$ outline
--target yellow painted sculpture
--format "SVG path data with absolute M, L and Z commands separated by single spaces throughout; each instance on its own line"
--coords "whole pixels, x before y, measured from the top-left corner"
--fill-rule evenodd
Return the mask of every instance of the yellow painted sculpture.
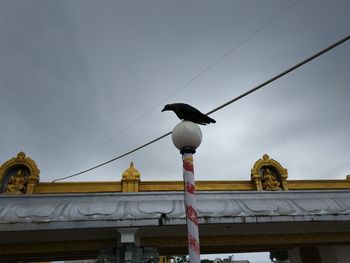
M 22 170 L 18 170 L 17 174 L 11 177 L 10 178 L 5 192 L 7 193 L 18 194 L 25 194 L 26 192 L 26 191 L 28 180 L 25 176 Z

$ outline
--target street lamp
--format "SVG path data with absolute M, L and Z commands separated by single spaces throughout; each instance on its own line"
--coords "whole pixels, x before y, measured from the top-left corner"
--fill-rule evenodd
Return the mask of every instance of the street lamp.
M 183 165 L 183 171 L 185 195 L 184 204 L 185 205 L 187 229 L 189 258 L 191 263 L 200 263 L 200 249 L 198 225 L 198 221 L 196 205 L 195 188 L 194 172 L 193 159 L 193 155 L 200 144 L 202 140 L 202 133 L 198 125 L 189 121 L 183 121 L 175 126 L 172 132 L 172 140 L 175 147 L 179 149 L 182 155 Z

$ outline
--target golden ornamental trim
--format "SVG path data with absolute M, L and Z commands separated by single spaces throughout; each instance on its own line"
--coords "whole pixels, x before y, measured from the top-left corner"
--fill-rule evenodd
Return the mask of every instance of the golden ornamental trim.
M 34 194 L 59 194 L 80 193 L 99 193 L 118 192 L 122 192 L 122 186 L 121 182 L 115 182 L 112 181 L 108 182 L 64 182 L 56 183 L 40 182 L 35 188 Z
M 39 194 L 58 194 L 81 193 L 98 193 L 119 192 L 123 192 L 123 188 L 124 182 L 106 181 L 104 182 L 60 182 L 56 183 L 40 182 L 35 187 L 34 193 Z M 336 190 L 350 189 L 350 180 L 290 180 L 288 183 L 288 190 L 329 190 L 331 189 Z M 256 185 L 251 181 L 196 181 L 196 191 L 252 191 L 256 190 Z M 183 181 L 145 181 L 139 183 L 139 192 L 158 192 L 171 191 L 176 192 L 183 191 Z

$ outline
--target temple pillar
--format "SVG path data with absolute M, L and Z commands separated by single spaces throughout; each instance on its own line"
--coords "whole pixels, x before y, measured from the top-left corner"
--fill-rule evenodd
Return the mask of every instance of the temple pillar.
M 122 259 L 123 254 L 120 248 L 117 248 L 113 249 L 105 249 L 101 250 L 96 260 L 96 263 L 121 263 L 123 262 Z
M 154 263 L 159 261 L 159 256 L 157 248 L 145 247 L 141 247 L 137 244 L 136 235 L 138 228 L 122 228 L 118 230 L 121 236 L 121 248 L 123 252 L 122 261 L 120 262 L 127 263 L 132 263 L 136 262 L 143 263 Z
M 327 261 L 326 257 L 324 260 L 323 257 L 326 255 L 323 253 L 321 253 L 325 255 L 321 255 L 320 250 L 317 248 L 319 247 L 300 247 L 299 252 L 300 252 L 300 256 L 303 263 L 332 263 L 336 263 L 336 261 Z M 322 258 L 322 261 L 321 259 Z
M 300 256 L 299 248 L 295 247 L 297 248 L 289 249 L 288 251 L 288 255 L 291 263 L 303 263 Z
M 342 246 L 336 246 L 335 248 L 337 260 L 337 263 L 345 263 L 349 262 L 350 254 L 350 247 L 349 245 L 346 245 Z
M 273 262 L 280 263 L 290 263 L 292 262 L 289 257 L 289 254 L 287 250 L 275 250 L 270 252 L 270 257 L 271 261 L 274 260 L 276 260 Z
M 159 263 L 169 263 L 170 261 L 170 256 L 159 256 Z
M 338 263 L 337 259 L 336 252 L 335 248 L 332 246 L 326 246 L 322 247 L 319 247 L 319 253 L 322 260 L 322 263 Z
M 322 263 L 347 263 L 349 262 L 350 254 L 350 246 L 321 246 L 323 247 L 319 247 L 319 249 L 320 255 L 322 259 Z

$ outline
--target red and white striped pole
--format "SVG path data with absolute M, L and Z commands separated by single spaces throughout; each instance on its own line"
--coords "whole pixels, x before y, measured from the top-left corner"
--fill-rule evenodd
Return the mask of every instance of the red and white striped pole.
M 193 161 L 193 157 L 192 153 L 188 153 L 184 152 L 183 155 L 183 173 L 185 189 L 185 200 L 186 220 L 187 226 L 188 240 L 189 258 L 191 263 L 200 263 L 200 245 L 199 240 L 198 221 L 196 205 L 195 188 L 194 172 Z
M 200 245 L 199 238 L 198 221 L 196 205 L 195 186 L 194 173 L 193 158 L 196 148 L 200 145 L 202 138 L 202 134 L 198 125 L 188 121 L 184 121 L 175 127 L 172 133 L 172 139 L 174 144 L 180 151 L 182 155 L 183 165 L 183 173 L 185 193 L 184 204 L 185 206 L 188 240 L 189 259 L 191 263 L 200 263 Z

